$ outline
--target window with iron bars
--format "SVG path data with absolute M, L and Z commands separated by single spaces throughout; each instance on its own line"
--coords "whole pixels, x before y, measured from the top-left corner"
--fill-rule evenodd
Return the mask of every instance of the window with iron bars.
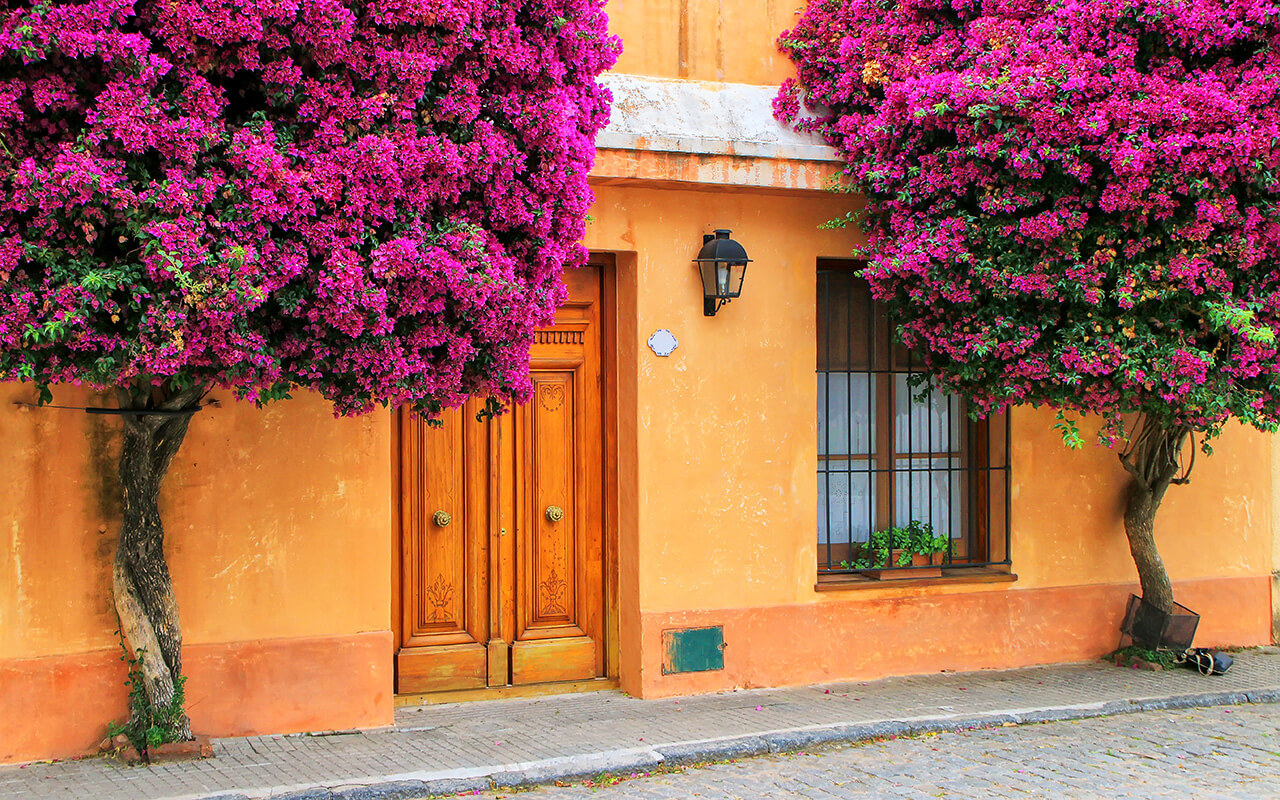
M 868 579 L 927 578 L 1010 565 L 1008 427 L 1004 414 L 985 420 L 970 420 L 962 399 L 927 386 L 913 387 L 910 380 L 919 370 L 919 360 L 897 340 L 889 314 L 871 296 L 867 283 L 856 274 L 862 262 L 819 262 L 817 288 L 818 474 L 818 570 L 821 577 L 859 577 Z

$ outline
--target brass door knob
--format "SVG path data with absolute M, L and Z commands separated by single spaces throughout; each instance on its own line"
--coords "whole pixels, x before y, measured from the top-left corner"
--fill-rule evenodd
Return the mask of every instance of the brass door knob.
M 447 526 L 451 523 L 452 519 L 451 515 L 444 511 L 438 511 L 433 514 L 432 520 L 435 525 L 442 528 Z
M 545 514 L 547 520 L 553 523 L 558 522 L 563 519 L 564 513 L 563 509 L 557 506 L 552 505 L 547 507 Z

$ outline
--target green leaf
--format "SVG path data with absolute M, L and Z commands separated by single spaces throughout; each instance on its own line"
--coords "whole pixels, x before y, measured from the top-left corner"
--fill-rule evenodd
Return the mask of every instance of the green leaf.
M 1055 415 L 1056 421 L 1052 427 L 1061 433 L 1063 442 L 1068 448 L 1077 450 L 1083 448 L 1083 439 L 1080 433 L 1076 420 L 1068 418 L 1062 410 L 1058 410 Z

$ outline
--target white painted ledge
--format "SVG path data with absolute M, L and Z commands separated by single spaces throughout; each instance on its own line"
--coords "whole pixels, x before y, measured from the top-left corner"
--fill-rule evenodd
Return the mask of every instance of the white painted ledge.
M 691 81 L 609 73 L 600 78 L 611 89 L 614 97 L 610 124 L 597 136 L 597 148 L 713 155 L 728 155 L 770 159 L 812 161 L 839 161 L 835 151 L 815 136 L 801 135 L 777 122 L 773 116 L 772 103 L 779 87 L 729 83 Z

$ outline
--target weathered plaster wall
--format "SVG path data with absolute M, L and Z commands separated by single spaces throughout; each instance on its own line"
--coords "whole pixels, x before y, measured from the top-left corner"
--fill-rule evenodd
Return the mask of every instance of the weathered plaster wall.
M 835 151 L 817 137 L 800 133 L 776 122 L 772 106 L 778 87 L 721 81 L 689 81 L 614 73 L 603 75 L 602 80 L 614 97 L 609 125 L 597 136 L 597 148 L 621 149 L 818 161 L 835 160 Z
M 819 193 L 694 191 L 600 184 L 587 241 L 591 248 L 634 254 L 637 329 L 620 333 L 642 343 L 658 328 L 670 329 L 681 343 L 672 356 L 660 359 L 642 345 L 636 362 L 637 454 L 637 600 L 641 615 L 639 648 L 640 674 L 623 672 L 624 687 L 647 696 L 875 674 L 1037 663 L 1095 656 L 1114 646 L 1116 622 L 1136 578 L 1120 524 L 1125 475 L 1109 449 L 1067 451 L 1051 427 L 1051 412 L 1019 409 L 1012 416 L 1012 547 L 1017 583 L 816 592 L 816 386 L 815 275 L 817 258 L 846 256 L 852 247 L 851 234 L 817 229 L 846 208 L 844 197 Z M 1160 516 L 1160 545 L 1185 602 L 1204 616 L 1201 641 L 1252 645 L 1270 638 L 1269 583 L 1272 567 L 1271 438 L 1232 426 L 1216 444 L 1216 456 L 1198 459 L 1192 484 L 1172 489 Z M 729 227 L 753 259 L 742 295 L 712 318 L 704 317 L 694 255 L 705 231 Z M 661 630 L 690 624 L 726 624 L 726 672 L 690 676 L 661 676 Z
M 1273 529 L 1272 534 L 1272 571 L 1271 584 L 1272 612 L 1272 643 L 1280 643 L 1280 447 L 1276 447 L 1273 442 L 1271 462 L 1271 469 L 1273 481 L 1272 508 Z
M 790 62 L 773 46 L 778 35 L 793 25 L 797 11 L 804 6 L 803 0 L 752 0 L 745 2 L 730 0 L 609 0 L 607 7 L 612 31 L 622 36 L 625 48 L 614 70 L 621 73 L 710 81 L 727 81 L 763 85 L 779 83 L 792 73 Z
M 310 394 L 262 410 L 217 394 L 221 406 L 200 412 L 167 480 L 161 501 L 167 528 L 167 551 L 184 626 L 190 707 L 196 731 L 222 734 L 386 724 L 391 714 L 390 588 L 392 541 L 389 419 L 386 414 L 336 421 L 325 402 Z M 0 440 L 6 444 L 0 467 L 0 726 L 0 761 L 75 752 L 96 742 L 107 719 L 123 716 L 125 695 L 110 588 L 110 567 L 120 515 L 114 475 L 119 423 L 111 417 L 15 405 L 35 399 L 30 387 L 0 384 Z M 64 405 L 110 405 L 79 388 L 56 389 L 55 400 Z
M 1018 409 L 1012 418 L 1014 480 L 1012 542 L 1017 583 L 816 592 L 815 259 L 847 256 L 854 241 L 816 226 L 849 210 L 856 198 L 819 193 L 839 170 L 815 144 L 782 130 L 770 118 L 768 99 L 793 70 L 775 43 L 804 5 L 803 0 L 610 0 L 611 26 L 627 48 L 610 79 L 619 101 L 593 171 L 598 195 L 587 242 L 593 248 L 618 252 L 621 273 L 635 286 L 635 371 L 637 516 L 628 535 L 637 563 L 623 572 L 623 646 L 624 686 L 645 696 L 902 672 L 1006 666 L 1094 656 L 1112 647 L 1123 602 L 1137 581 L 1119 522 L 1124 476 L 1112 452 L 1091 447 L 1077 454 L 1063 449 L 1045 413 Z M 1280 610 L 1280 579 L 1270 577 L 1280 552 L 1273 530 L 1272 473 L 1270 437 L 1234 428 L 1219 441 L 1215 457 L 1199 460 L 1192 485 L 1172 490 L 1160 515 L 1160 543 L 1182 600 L 1203 615 L 1201 640 L 1252 644 L 1270 637 L 1269 582 Z M 753 257 L 743 296 L 711 319 L 703 318 L 693 257 L 703 232 L 728 227 Z M 728 645 L 725 672 L 662 677 L 660 667 L 663 628 L 724 623 Z M 658 359 L 642 345 L 654 328 L 673 330 L 682 345 L 669 359 Z M 640 617 L 626 624 L 632 583 Z
M 591 174 L 596 185 L 644 185 L 650 188 L 689 188 L 695 185 L 714 186 L 718 191 L 771 190 L 783 189 L 817 191 L 829 188 L 841 169 L 836 153 L 816 136 L 798 134 L 775 121 L 771 105 L 778 87 L 721 82 L 697 82 L 617 74 L 604 76 L 615 97 L 609 125 L 597 138 L 597 158 Z
M 803 197 L 599 187 L 586 242 L 592 249 L 637 251 L 637 339 L 642 343 L 658 328 L 670 329 L 681 343 L 670 358 L 659 358 L 641 344 L 637 378 L 640 565 L 640 608 L 709 608 L 732 596 L 742 606 L 789 602 L 797 596 L 794 584 L 777 579 L 812 561 L 812 544 L 806 554 L 777 541 L 779 531 L 801 519 L 811 528 L 816 520 L 816 491 L 796 491 L 816 463 L 815 400 L 805 401 L 792 387 L 814 389 L 813 266 L 817 257 L 846 253 L 849 248 L 843 233 L 817 230 L 820 224 L 836 214 L 840 198 L 819 194 Z M 755 262 L 748 267 L 743 295 L 712 317 L 703 316 L 699 276 L 692 262 L 704 233 L 719 227 L 731 228 Z M 736 574 L 736 589 L 722 595 L 717 571 Z M 685 565 L 673 571 L 666 566 L 683 560 Z

